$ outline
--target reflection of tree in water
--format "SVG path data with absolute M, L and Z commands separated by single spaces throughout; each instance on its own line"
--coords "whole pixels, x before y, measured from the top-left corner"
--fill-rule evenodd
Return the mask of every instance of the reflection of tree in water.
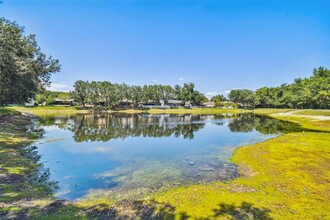
M 211 120 L 213 124 L 223 126 L 224 124 L 220 119 L 234 117 L 233 115 L 169 115 L 117 114 L 94 115 L 88 114 L 79 114 L 81 115 L 53 117 L 40 117 L 40 124 L 45 125 L 51 125 L 55 124 L 60 128 L 69 130 L 74 133 L 74 140 L 78 142 L 89 141 L 107 141 L 120 138 L 124 139 L 130 137 L 168 137 L 172 135 L 179 137 L 181 136 L 188 139 L 194 139 L 194 133 L 201 129 L 205 126 L 205 122 Z M 285 133 L 299 131 L 303 130 L 297 125 L 290 122 L 282 121 L 265 116 L 261 116 L 252 114 L 242 114 L 232 120 L 228 125 L 232 132 L 249 132 L 255 130 L 263 134 L 275 134 L 280 132 Z
M 255 130 L 263 134 L 275 134 L 281 132 L 281 133 L 285 133 L 301 131 L 303 129 L 302 128 L 295 124 L 290 122 L 278 120 L 270 117 L 251 114 L 243 114 L 238 117 L 239 118 L 234 119 L 231 123 L 228 124 L 228 126 L 232 132 L 249 132 Z
M 205 126 L 205 120 L 221 119 L 227 116 L 217 115 L 210 115 L 206 116 L 194 115 L 141 115 L 119 114 L 111 114 L 107 115 L 78 115 L 73 118 L 62 118 L 62 122 L 58 124 L 60 128 L 68 129 L 74 133 L 74 140 L 78 142 L 89 141 L 107 141 L 113 139 L 132 137 L 168 137 L 172 135 L 176 137 L 182 136 L 183 138 L 192 139 L 194 138 L 194 133 L 201 129 Z
M 46 169 L 40 161 L 41 157 L 36 146 L 32 145 L 22 149 L 22 155 L 30 161 L 33 165 L 26 173 L 25 172 L 26 176 L 25 181 L 36 187 L 42 188 L 43 189 L 43 193 L 47 192 L 48 195 L 52 195 L 53 191 L 57 189 L 58 189 L 58 183 L 54 181 L 50 180 L 50 172 L 48 168 Z
M 35 198 L 47 198 L 53 195 L 53 193 L 58 187 L 58 183 L 50 179 L 50 173 L 49 169 L 46 169 L 40 161 L 41 156 L 38 152 L 37 147 L 33 145 L 30 146 L 17 148 L 20 154 L 25 160 L 24 162 L 16 161 L 15 160 L 2 162 L 3 167 L 9 167 L 14 168 L 22 166 L 22 162 L 24 165 L 24 170 L 18 174 L 9 172 L 7 169 L 2 170 L 2 175 L 0 179 L 0 185 L 7 189 L 7 193 L 3 194 L 0 193 L 0 200 L 5 201 L 16 201 L 25 199 L 29 200 Z

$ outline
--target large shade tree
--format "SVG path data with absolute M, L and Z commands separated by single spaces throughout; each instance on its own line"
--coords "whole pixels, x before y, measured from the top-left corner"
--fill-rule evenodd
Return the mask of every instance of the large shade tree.
M 0 105 L 5 105 L 9 103 L 22 103 L 34 97 L 37 92 L 43 90 L 50 82 L 50 78 L 51 74 L 58 72 L 60 68 L 59 62 L 51 57 L 47 57 L 40 49 L 33 34 L 25 35 L 24 28 L 15 23 L 0 17 Z

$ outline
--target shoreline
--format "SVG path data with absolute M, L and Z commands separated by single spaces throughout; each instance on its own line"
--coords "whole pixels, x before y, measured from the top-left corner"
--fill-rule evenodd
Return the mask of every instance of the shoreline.
M 267 115 L 277 113 L 283 113 L 288 112 L 294 109 L 272 109 L 274 108 L 266 109 L 255 109 L 251 110 L 234 108 L 233 109 L 221 108 L 195 108 L 187 109 L 183 108 L 161 109 L 154 109 L 140 110 L 135 109 L 117 110 L 109 110 L 105 113 L 115 113 L 138 114 L 142 113 L 151 114 L 234 114 L 251 113 Z M 18 106 L 14 107 L 5 107 L 4 109 L 12 110 L 22 112 L 41 114 L 64 113 L 81 114 L 92 114 L 89 109 L 81 109 L 81 107 L 67 106 L 56 106 L 34 107 L 21 107 Z
M 326 133 L 314 132 L 302 132 L 286 134 L 280 136 L 266 141 L 255 144 L 237 148 L 230 160 L 239 166 L 242 177 L 225 183 L 219 182 L 204 185 L 200 184 L 184 187 L 174 188 L 162 193 L 151 196 L 151 199 L 143 200 L 141 206 L 147 209 L 156 208 L 160 210 L 165 207 L 174 207 L 173 213 L 162 213 L 159 211 L 155 214 L 164 215 L 170 214 L 177 217 L 182 217 L 183 212 L 194 218 L 205 217 L 209 217 L 215 214 L 211 209 L 218 209 L 223 211 L 223 205 L 227 206 L 239 213 L 247 207 L 251 210 L 259 211 L 265 215 L 260 217 L 274 217 L 281 218 L 289 216 L 294 217 L 291 212 L 293 211 L 300 217 L 314 217 L 319 216 L 317 213 L 322 211 L 326 216 L 330 216 L 330 214 L 324 207 L 325 203 L 312 200 L 313 207 L 317 204 L 318 208 L 311 214 L 305 215 L 305 208 L 290 211 L 289 209 L 277 210 L 269 196 L 263 195 L 262 185 L 258 185 L 266 177 L 267 181 L 276 185 L 270 185 L 265 192 L 273 196 L 281 196 L 277 198 L 285 201 L 287 207 L 291 206 L 290 204 L 293 200 L 277 194 L 268 188 L 277 188 L 276 184 L 282 184 L 283 189 L 288 190 L 285 186 L 286 182 L 277 183 L 275 179 L 266 175 L 258 169 L 266 167 L 269 161 L 261 159 L 266 149 L 271 150 L 272 154 L 281 155 L 270 146 L 275 145 L 280 148 L 290 143 L 290 147 L 297 147 L 298 143 L 302 139 L 315 150 L 315 142 L 321 143 L 320 140 L 326 139 L 324 143 L 330 143 L 330 134 Z M 116 213 L 114 216 L 124 215 L 123 208 L 130 211 L 129 216 L 145 215 L 144 211 L 134 208 L 134 203 L 128 202 L 116 204 L 105 197 L 97 198 L 75 202 L 52 200 L 50 196 L 29 202 L 29 209 L 35 212 L 30 217 L 33 219 L 43 219 L 40 210 L 37 206 L 52 208 L 54 204 L 58 204 L 54 211 L 49 213 L 50 219 L 59 218 L 66 216 L 74 216 L 80 213 L 84 216 L 94 217 L 99 215 L 102 218 L 102 209 Z M 305 118 L 298 115 L 284 115 L 279 112 L 284 110 L 267 109 L 256 109 L 255 114 L 265 114 L 277 119 L 290 121 L 299 124 L 305 128 L 312 128 L 322 131 L 330 131 L 330 121 L 325 121 L 321 122 L 322 126 L 320 128 L 320 122 L 314 118 Z M 15 213 L 16 206 L 8 204 L 2 207 L 0 202 L 0 217 L 3 210 L 10 210 Z M 321 144 L 326 152 L 330 153 L 326 145 Z M 266 174 L 273 169 L 268 167 Z M 224 218 L 230 217 L 230 213 L 227 213 Z M 322 169 L 326 173 L 325 178 L 330 174 Z M 286 166 L 281 165 L 282 168 L 286 170 Z M 267 163 L 258 163 L 259 160 Z M 223 199 L 218 199 L 220 194 Z M 295 183 L 289 183 L 295 187 Z M 253 197 L 259 198 L 257 201 Z M 104 207 L 100 208 L 102 203 Z M 303 162 L 304 158 L 300 158 Z M 297 198 L 305 198 L 300 196 Z M 298 204 L 296 200 L 294 204 Z M 318 197 L 319 200 L 323 198 Z

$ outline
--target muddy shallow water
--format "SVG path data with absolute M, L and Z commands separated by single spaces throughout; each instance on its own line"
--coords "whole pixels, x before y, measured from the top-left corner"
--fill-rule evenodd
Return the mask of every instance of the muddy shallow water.
M 88 196 L 107 195 L 117 198 L 138 198 L 159 190 L 187 184 L 200 183 L 206 183 L 219 180 L 225 181 L 238 177 L 239 175 L 236 165 L 229 162 L 232 153 L 239 146 L 260 142 L 283 133 L 302 130 L 297 126 L 288 122 L 281 121 L 267 117 L 250 114 L 236 115 L 163 115 L 133 114 L 82 115 L 57 115 L 40 117 L 39 123 L 45 131 L 44 137 L 37 144 L 38 150 L 45 167 L 50 169 L 51 179 L 57 181 L 59 188 L 55 196 L 60 199 L 75 199 Z

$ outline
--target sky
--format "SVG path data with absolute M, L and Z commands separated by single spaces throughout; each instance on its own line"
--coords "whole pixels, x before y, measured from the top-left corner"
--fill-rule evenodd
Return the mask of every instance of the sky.
M 296 78 L 311 77 L 313 68 L 321 66 L 330 68 L 330 0 L 314 1 L 281 0 L 275 1 L 266 0 L 262 1 L 169 0 L 3 0 L 0 6 L 0 15 L 25 27 L 26 34 L 34 33 L 42 52 L 59 60 L 61 64 L 61 72 L 52 76 L 51 90 L 65 91 L 72 90 L 75 80 L 101 81 L 105 80 L 115 83 L 126 83 L 131 85 L 160 84 L 172 85 L 193 82 L 197 89 L 209 96 L 217 94 L 226 94 L 233 89 L 257 89 L 264 86 L 276 86 L 286 83 L 290 83 Z

